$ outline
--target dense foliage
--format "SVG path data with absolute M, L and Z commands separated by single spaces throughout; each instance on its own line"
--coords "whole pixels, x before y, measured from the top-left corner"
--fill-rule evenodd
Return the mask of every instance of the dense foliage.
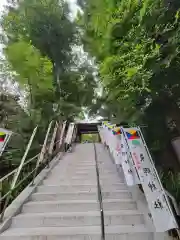
M 99 78 L 103 86 L 104 92 L 93 108 L 94 113 L 103 113 L 105 117 L 112 118 L 118 122 L 122 121 L 133 122 L 140 124 L 144 124 L 148 127 L 145 129 L 147 141 L 150 148 L 156 159 L 156 163 L 166 168 L 177 171 L 179 167 L 172 151 L 169 146 L 172 138 L 180 135 L 180 111 L 179 107 L 180 93 L 180 1 L 176 0 L 159 0 L 155 1 L 151 0 L 91 0 L 93 1 L 79 0 L 80 4 L 84 11 L 84 14 L 78 16 L 78 24 L 84 29 L 82 36 L 85 48 L 89 52 L 95 57 L 99 68 Z
M 118 1 L 114 0 L 110 1 L 97 0 L 99 1 L 83 1 L 84 13 L 79 19 L 79 23 L 84 29 L 83 40 L 86 48 L 94 56 L 96 56 L 100 71 L 100 79 L 104 87 L 105 96 L 109 98 L 102 104 L 115 105 L 120 105 L 114 109 L 110 107 L 111 115 L 114 114 L 129 121 L 136 120 L 140 123 L 144 122 L 151 125 L 155 128 L 155 123 L 159 128 L 159 124 L 167 129 L 169 119 L 175 122 L 178 133 L 180 129 L 180 113 L 178 103 L 180 95 L 179 46 L 179 13 L 180 1 L 166 1 L 162 0 L 154 1 L 149 0 L 139 1 L 133 0 L 123 1 L 125 0 Z M 157 131 L 154 136 L 157 140 Z M 161 110 L 161 116 L 158 114 Z
M 1 62 L 1 83 L 6 87 L 14 82 L 18 83 L 21 94 L 16 93 L 20 98 L 21 105 L 20 107 L 18 99 L 15 104 L 23 116 L 17 111 L 12 112 L 9 108 L 6 112 L 8 117 L 7 121 L 10 122 L 14 121 L 14 116 L 21 124 L 17 130 L 17 125 L 3 125 L 3 120 L 0 121 L 1 126 L 7 127 L 16 133 L 21 135 L 25 140 L 23 145 L 20 140 L 18 148 L 23 150 L 35 126 L 39 124 L 38 139 L 35 148 L 39 148 L 43 141 L 48 124 L 52 119 L 60 121 L 67 119 L 73 120 L 73 118 L 81 115 L 83 108 L 90 105 L 94 96 L 94 88 L 97 86 L 93 76 L 93 68 L 89 64 L 87 59 L 80 59 L 77 52 L 73 51 L 74 48 L 78 49 L 78 46 L 81 44 L 78 31 L 79 30 L 75 23 L 70 20 L 69 13 L 69 8 L 67 4 L 64 0 L 35 0 L 31 1 L 27 0 L 19 1 L 9 0 L 1 19 L 2 31 L 1 41 L 5 58 Z M 20 159 L 19 155 L 13 155 L 11 159 Z M 13 98 L 6 91 L 7 99 Z M 0 106 L 0 111 L 4 111 L 4 107 Z M 7 89 L 11 92 L 11 86 Z M 5 89 L 1 89 L 2 94 Z

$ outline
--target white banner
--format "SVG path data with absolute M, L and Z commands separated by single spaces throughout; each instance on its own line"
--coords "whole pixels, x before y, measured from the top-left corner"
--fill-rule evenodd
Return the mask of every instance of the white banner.
M 101 139 L 105 139 L 104 140 L 109 147 L 110 152 L 112 155 L 117 165 L 121 164 L 123 169 L 126 181 L 128 186 L 132 186 L 140 183 L 140 181 L 138 177 L 137 172 L 133 163 L 132 159 L 128 150 L 125 143 L 123 136 L 122 136 L 120 128 L 110 124 L 111 123 L 105 123 L 103 127 L 100 130 Z M 104 130 L 104 134 L 102 133 Z
M 1 156 L 8 142 L 9 141 L 12 134 L 12 132 L 2 128 L 0 128 L 0 156 Z
M 105 125 L 103 123 L 103 125 L 99 127 L 100 134 L 101 140 L 103 144 L 106 144 L 106 133 L 107 129 Z
M 140 180 L 138 176 L 137 171 L 133 163 L 133 161 L 127 145 L 126 143 L 126 139 L 124 137 L 122 133 L 121 142 L 122 166 L 124 173 L 127 185 L 130 186 L 137 185 L 135 184 L 140 184 Z
M 122 164 L 121 161 L 121 136 L 120 134 L 118 135 L 114 135 L 113 138 L 113 142 L 114 146 L 113 155 L 115 162 L 117 165 Z
M 177 224 L 172 211 L 167 197 L 165 193 L 162 185 L 149 153 L 147 152 L 147 148 L 145 143 L 142 139 L 141 133 L 138 128 L 122 128 L 123 135 L 124 135 L 127 142 L 129 148 L 140 179 L 148 204 L 150 211 L 152 215 L 153 221 L 157 232 L 164 232 L 174 228 L 178 228 Z
M 107 143 L 109 147 L 110 152 L 113 156 L 114 148 L 114 136 L 111 129 L 107 129 L 107 140 L 108 138 Z

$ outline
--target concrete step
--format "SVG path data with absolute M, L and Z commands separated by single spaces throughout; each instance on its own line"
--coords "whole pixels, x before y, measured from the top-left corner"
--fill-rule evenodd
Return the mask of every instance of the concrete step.
M 116 167 L 108 166 L 107 167 L 103 166 L 99 165 L 101 166 L 98 166 L 99 171 L 101 172 L 105 171 L 103 172 L 117 172 L 117 171 Z
M 97 167 L 93 166 L 79 166 L 81 165 L 77 166 L 76 165 L 73 167 L 75 171 L 76 170 L 93 170 Z M 73 166 L 69 166 L 69 169 L 72 169 L 72 167 Z M 67 169 L 68 171 L 68 168 Z
M 72 172 L 77 174 L 84 173 L 86 174 L 91 173 L 95 173 L 96 172 L 96 168 L 92 168 L 94 169 L 84 169 L 86 170 L 81 169 L 77 169 L 76 172 L 74 169 L 70 169 L 66 172 Z
M 137 208 L 137 204 L 133 201 L 130 199 L 122 199 L 124 200 L 118 199 L 110 199 L 106 200 L 103 200 L 103 206 L 104 212 L 108 211 L 109 210 L 113 211 L 118 210 L 136 210 Z
M 98 161 L 98 165 L 102 165 L 106 166 L 104 165 L 111 166 L 113 167 L 114 165 L 116 168 L 116 164 L 110 159 L 107 160 L 103 159 L 102 161 Z
M 97 195 L 97 191 L 95 192 L 81 192 L 67 193 L 69 192 L 62 193 L 64 192 L 58 193 L 49 192 L 43 193 L 36 193 L 32 194 L 31 199 L 33 201 L 49 201 L 66 200 L 97 200 L 98 196 Z
M 47 179 L 52 180 L 56 180 L 60 181 L 61 179 L 61 181 L 70 180 L 74 181 L 75 180 L 80 180 L 84 179 L 86 180 L 90 180 L 95 178 L 96 181 L 97 177 L 97 174 L 89 175 L 88 174 L 84 175 L 70 174 L 66 175 L 68 174 L 64 175 L 60 175 L 59 176 L 57 175 L 48 176 L 50 177 Z M 107 179 L 109 178 L 104 178 Z
M 100 177 L 100 184 L 104 185 L 109 184 L 115 185 L 113 184 L 115 183 L 116 184 L 120 183 L 124 183 L 124 180 L 119 178 L 118 180 L 118 178 L 115 180 L 111 178 L 107 179 L 109 178 L 105 179 L 101 179 Z
M 96 167 L 96 165 L 88 165 L 84 164 L 82 165 L 76 165 L 70 166 L 70 164 L 67 168 L 67 170 L 77 169 L 80 168 L 91 169 L 95 169 Z
M 120 239 L 125 240 L 153 240 L 153 233 L 149 232 L 149 230 L 144 226 L 146 225 L 141 224 L 139 225 L 134 225 L 128 226 L 130 225 L 125 226 L 121 225 L 109 226 L 105 227 L 105 235 L 107 240 L 116 240 Z
M 74 226 L 88 226 L 95 225 L 99 226 L 101 224 L 100 211 L 93 211 L 91 212 L 67 212 L 41 213 L 37 213 L 21 214 L 13 218 L 11 227 L 16 228 L 20 227 L 23 228 L 51 227 Z M 106 226 L 115 225 L 132 225 L 143 224 L 144 222 L 143 216 L 136 211 L 130 211 L 126 210 L 128 211 L 110 211 L 105 213 L 104 218 L 104 222 Z
M 109 240 L 154 240 L 153 233 L 145 233 L 141 232 L 143 233 L 128 233 L 112 234 L 106 234 L 106 238 L 104 239 Z
M 57 175 L 58 178 L 64 179 L 68 177 L 69 179 L 69 177 L 74 178 L 78 178 L 89 177 L 93 178 L 97 176 L 96 171 L 92 172 L 89 173 L 89 172 L 81 174 L 82 173 L 77 173 L 72 171 L 70 174 L 70 172 L 58 173 L 53 173 L 48 176 L 50 178 L 54 177 L 54 179 Z
M 48 184 L 50 185 L 44 185 L 40 186 L 37 188 L 37 192 L 47 192 L 58 193 L 56 194 L 63 192 L 73 192 L 71 193 L 76 192 L 74 193 L 79 192 L 97 192 L 97 185 L 92 184 L 90 185 L 84 184 L 86 185 L 76 185 L 78 184 L 73 185 L 69 186 L 71 185 L 52 185 Z
M 86 179 L 62 179 L 64 180 L 60 179 L 60 180 L 55 178 L 49 179 L 50 178 L 46 179 L 43 182 L 44 185 L 67 185 L 71 186 L 76 185 L 92 185 L 96 186 L 97 185 L 97 181 L 96 178 Z M 101 186 L 105 186 L 120 187 L 117 185 L 124 184 L 125 186 L 124 180 L 120 179 L 114 183 L 114 181 L 110 179 L 105 179 L 101 180 L 100 178 L 100 182 Z
M 63 173 L 58 173 L 60 172 L 56 173 L 52 172 L 53 173 L 48 176 L 51 176 L 57 175 L 61 176 L 59 175 L 64 176 L 70 176 L 68 175 L 72 176 L 70 175 L 78 176 L 89 175 L 91 176 L 96 175 L 96 169 L 92 169 L 94 170 L 81 171 L 77 170 L 71 170 L 70 172 L 70 170 L 62 172 Z
M 78 182 L 77 183 L 84 181 L 82 182 L 91 182 L 89 181 L 97 182 L 96 179 L 97 179 L 96 175 L 92 176 L 81 176 L 83 177 L 72 175 L 73 176 L 68 175 L 68 177 L 66 176 L 62 177 L 64 176 L 58 176 L 60 177 L 53 176 L 45 179 L 53 182 L 60 182 L 58 183 L 69 182 L 76 182 L 74 183 Z
M 69 169 L 68 171 L 71 172 L 75 172 L 76 174 L 83 173 L 95 173 L 96 172 L 96 168 L 92 168 L 90 169 L 75 169 L 77 170 L 73 169 Z
M 100 179 L 105 180 L 111 179 L 110 180 L 115 182 L 119 180 L 120 178 L 120 180 L 123 179 L 122 177 L 117 174 L 115 175 L 116 174 L 111 175 L 113 174 L 109 175 L 111 174 L 100 174 L 100 177 L 99 175 Z
M 72 177 L 70 178 L 73 179 L 95 179 L 93 178 L 97 179 L 97 174 L 96 173 L 86 174 L 88 173 L 84 174 L 77 174 L 73 173 L 70 175 L 69 173 L 68 176 Z M 67 175 L 67 174 L 63 176 L 65 177 L 63 178 L 67 178 Z
M 116 173 L 117 175 L 117 169 L 116 168 L 108 167 L 109 168 L 101 167 L 101 166 L 97 169 L 99 169 L 100 176 L 101 174 L 102 173 L 112 173 L 110 174 Z
M 105 169 L 99 169 L 100 176 L 102 174 L 117 174 L 117 170 L 116 169 L 114 170 L 107 169 L 109 170 Z
M 96 211 L 92 212 L 71 212 L 63 213 L 65 212 L 45 213 L 37 213 L 21 214 L 13 218 L 12 223 L 12 227 L 16 228 L 20 227 L 23 228 L 27 228 L 48 227 L 67 227 L 74 226 L 72 227 L 81 226 L 91 226 L 95 225 L 99 226 L 101 223 L 100 211 Z M 107 219 L 109 218 L 108 216 Z
M 80 212 L 95 211 L 99 210 L 99 205 L 98 201 L 92 200 L 73 200 L 69 201 L 65 200 L 66 201 L 45 201 L 29 202 L 24 205 L 22 209 L 22 212 L 25 213 L 33 213 L 52 212 Z
M 117 210 L 115 211 L 105 211 L 104 214 L 104 221 L 106 226 L 113 225 L 133 225 L 144 224 L 144 218 L 142 214 L 141 214 L 136 210 L 120 210 L 122 211 Z
M 115 167 L 116 167 L 116 164 L 112 162 L 114 161 L 108 160 L 110 161 L 103 160 L 105 161 L 98 161 L 98 165 L 101 166 Z
M 127 186 L 123 183 L 119 183 L 121 184 L 112 184 L 114 185 L 110 184 L 106 184 L 106 185 L 101 184 L 102 193 L 103 192 L 112 192 L 118 190 L 127 190 Z
M 101 227 L 99 226 L 89 226 L 81 227 L 83 226 L 79 227 L 50 227 L 30 228 L 13 228 L 3 233 L 0 238 L 2 240 L 90 240 L 88 239 L 95 240 L 101 240 Z
M 86 164 L 89 165 L 94 164 L 95 166 L 96 163 L 94 157 L 90 160 L 85 160 L 79 161 L 77 160 L 72 163 L 73 164 L 80 164 L 78 165 L 82 164 Z
M 102 193 L 102 197 L 104 200 L 107 199 L 127 199 L 132 198 L 132 194 L 129 192 L 125 190 L 121 190 L 117 191 L 107 192 L 103 191 Z
M 96 164 L 94 161 L 90 163 L 82 162 L 77 162 L 73 164 L 69 164 L 69 167 L 75 167 L 78 166 L 76 167 L 83 166 L 87 167 L 85 166 L 90 167 L 88 166 L 93 167 L 97 166 L 96 165 Z
M 86 185 L 97 185 L 97 180 L 95 179 L 90 179 L 92 180 L 87 179 L 86 181 L 86 179 L 82 181 L 81 179 L 72 180 L 70 179 L 59 180 L 57 179 L 47 179 L 42 182 L 46 185 L 53 185 L 57 184 L 62 185 L 81 185 L 79 184 Z

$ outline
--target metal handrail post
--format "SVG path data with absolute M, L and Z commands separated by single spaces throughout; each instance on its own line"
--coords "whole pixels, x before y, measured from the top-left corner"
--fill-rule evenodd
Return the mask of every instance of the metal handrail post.
M 54 128 L 54 130 L 51 141 L 48 152 L 50 156 L 51 155 L 52 155 L 54 144 L 57 132 L 58 128 L 58 126 L 57 121 Z
M 46 147 L 48 139 L 52 126 L 53 121 L 51 121 L 48 127 L 48 129 L 46 133 L 46 134 L 42 148 L 38 161 L 37 160 L 38 166 L 40 162 L 41 163 L 42 162 L 46 151 Z
M 63 126 L 60 136 L 59 145 L 59 149 L 61 146 L 63 141 L 63 137 L 64 135 L 67 122 L 66 120 L 63 124 Z
M 11 189 L 13 189 L 16 184 L 18 178 L 22 168 L 25 161 L 30 148 L 32 144 L 34 138 L 36 134 L 38 126 L 34 129 L 34 130 L 32 134 L 28 144 L 26 150 L 22 159 L 19 167 L 16 174 L 15 175 L 14 179 L 11 186 Z
M 36 134 L 38 126 L 36 126 L 35 129 L 34 129 L 30 139 L 26 148 L 26 150 L 23 156 L 20 164 L 16 172 L 15 172 L 13 180 L 10 187 L 10 193 L 7 197 L 1 214 L 0 221 L 1 222 L 2 222 L 5 212 L 7 206 L 9 202 L 11 195 L 12 192 L 15 186 L 21 171 L 25 161 L 30 148 L 32 144 L 34 138 Z
M 37 171 L 40 163 L 43 161 L 44 155 L 46 151 L 46 147 L 48 139 L 49 134 L 52 126 L 53 121 L 51 121 L 48 127 L 48 130 L 47 130 L 43 145 L 39 156 L 37 160 L 35 169 L 31 185 L 33 186 L 34 184 L 34 180 L 37 174 Z

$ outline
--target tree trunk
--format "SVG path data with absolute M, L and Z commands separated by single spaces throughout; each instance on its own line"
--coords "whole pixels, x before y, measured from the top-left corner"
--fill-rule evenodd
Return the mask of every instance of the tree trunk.
M 176 129 L 178 130 L 180 136 L 180 109 L 177 104 L 174 100 L 173 98 L 167 96 L 162 99 L 161 100 L 162 106 L 165 110 L 167 116 L 171 117 L 174 121 L 176 125 Z

